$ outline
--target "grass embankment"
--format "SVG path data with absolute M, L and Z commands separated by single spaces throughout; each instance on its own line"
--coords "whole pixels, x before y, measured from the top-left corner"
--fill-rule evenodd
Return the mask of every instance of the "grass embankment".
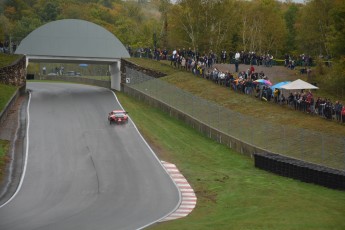
M 155 225 L 149 228 L 154 230 L 162 229 L 167 230 L 196 229 L 200 230 L 207 229 L 219 230 L 230 229 L 345 229 L 344 217 L 345 213 L 345 193 L 338 191 L 277 176 L 255 168 L 252 159 L 235 152 L 230 149 L 203 136 L 193 129 L 157 109 L 152 108 L 122 93 L 117 93 L 119 99 L 126 110 L 130 111 L 131 117 L 145 138 L 150 144 L 160 159 L 176 164 L 195 190 L 198 200 L 197 206 L 188 217 Z
M 7 156 L 9 149 L 9 141 L 0 139 L 0 181 L 1 181 L 3 177 L 5 172 L 6 164 L 8 163 L 9 159 L 8 154 Z
M 215 102 L 225 107 L 237 112 L 261 119 L 264 122 L 270 122 L 275 124 L 286 125 L 294 127 L 303 128 L 314 131 L 336 135 L 345 136 L 345 131 L 344 126 L 333 121 L 329 121 L 317 116 L 311 116 L 308 114 L 294 110 L 286 106 L 282 106 L 272 103 L 263 102 L 253 97 L 234 92 L 228 88 L 215 84 L 211 81 L 195 76 L 189 72 L 177 70 L 170 66 L 170 62 L 164 61 L 159 62 L 148 59 L 131 58 L 130 61 L 147 68 L 157 70 L 168 74 L 168 76 L 160 78 L 182 89 L 202 98 Z M 298 78 L 293 71 L 291 73 L 296 80 Z M 316 96 L 317 92 L 313 92 Z
M 5 84 L 0 84 L 0 111 L 3 111 L 4 108 L 8 102 L 15 92 L 17 88 L 13 86 L 3 85 Z M 1 180 L 5 170 L 6 164 L 7 161 L 8 163 L 8 158 L 7 154 L 9 149 L 9 142 L 5 140 L 1 140 L 0 138 L 0 180 Z
M 0 111 L 2 111 L 11 98 L 15 92 L 17 88 L 15 86 L 11 86 L 3 84 L 0 83 Z
M 16 55 L 10 54 L 12 55 L 1 53 L 0 51 L 0 68 L 11 65 L 14 62 L 19 59 L 20 59 L 21 55 Z

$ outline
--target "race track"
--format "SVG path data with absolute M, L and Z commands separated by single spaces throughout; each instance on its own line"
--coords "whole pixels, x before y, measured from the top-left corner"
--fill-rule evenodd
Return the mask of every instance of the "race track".
M 132 121 L 124 125 L 109 125 L 107 115 L 110 110 L 121 108 L 112 92 L 103 88 L 74 84 L 52 83 L 36 83 L 32 82 L 27 84 L 27 88 L 31 91 L 31 99 L 28 106 L 29 127 L 26 139 L 28 145 L 26 170 L 20 189 L 10 202 L 0 208 L 0 230 L 103 230 L 140 229 L 157 221 L 176 209 L 180 201 L 180 196 L 177 188 L 154 154 L 139 134 Z

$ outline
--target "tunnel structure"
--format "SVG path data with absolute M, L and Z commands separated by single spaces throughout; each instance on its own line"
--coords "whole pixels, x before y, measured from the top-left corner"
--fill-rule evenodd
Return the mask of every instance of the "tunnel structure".
M 117 37 L 103 27 L 84 20 L 74 19 L 64 19 L 47 23 L 32 32 L 22 40 L 15 52 L 17 54 L 22 54 L 26 56 L 26 66 L 31 62 L 48 63 L 55 63 L 100 64 L 109 66 L 109 70 L 111 82 L 111 88 L 119 91 L 121 82 L 121 58 L 129 58 L 130 56 L 126 48 Z

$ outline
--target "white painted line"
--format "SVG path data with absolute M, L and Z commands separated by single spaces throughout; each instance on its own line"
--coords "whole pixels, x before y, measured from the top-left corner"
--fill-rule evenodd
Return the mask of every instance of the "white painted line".
M 167 169 L 168 172 L 180 172 L 176 169 Z
M 179 209 L 173 214 L 176 215 L 184 215 L 184 216 L 188 215 L 191 211 L 192 210 Z
M 30 115 L 29 110 L 31 99 L 31 94 L 29 91 L 29 97 L 27 107 L 26 113 L 27 111 L 27 118 L 26 137 L 26 146 L 24 159 L 24 163 L 22 175 L 18 186 L 15 192 L 12 197 L 3 204 L 0 207 L 1 208 L 3 207 L 13 200 L 16 196 L 20 190 L 22 186 L 25 176 L 27 167 L 28 159 L 29 140 L 29 135 L 30 119 Z
M 196 201 L 182 201 L 181 206 L 184 205 L 194 205 L 195 206 L 196 205 Z
M 196 197 L 182 197 L 182 202 L 187 201 L 195 201 L 196 203 L 197 199 Z
M 193 192 L 193 189 L 180 189 L 181 192 Z
M 176 212 L 170 216 L 180 217 L 184 217 L 188 215 L 190 213 L 176 213 Z
M 166 163 L 163 165 L 167 168 L 177 168 L 174 164 Z

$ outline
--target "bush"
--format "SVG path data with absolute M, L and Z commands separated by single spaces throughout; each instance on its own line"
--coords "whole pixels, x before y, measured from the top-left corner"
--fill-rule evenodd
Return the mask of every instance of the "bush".
M 333 61 L 332 67 L 328 67 L 322 62 L 318 62 L 317 66 L 315 70 L 317 76 L 317 81 L 321 84 L 323 89 L 330 94 L 339 98 L 340 99 L 339 97 L 344 98 L 345 90 L 345 57 L 343 57 L 337 61 Z

